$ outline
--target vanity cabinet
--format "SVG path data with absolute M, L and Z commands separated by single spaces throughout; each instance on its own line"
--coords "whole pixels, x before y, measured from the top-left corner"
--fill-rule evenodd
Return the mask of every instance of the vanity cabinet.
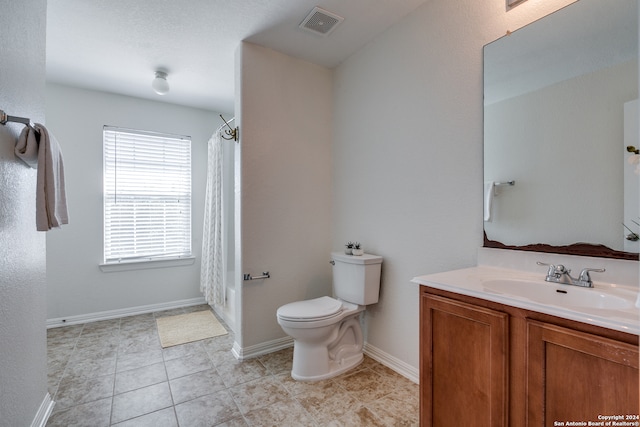
M 499 426 L 558 426 L 568 422 L 600 422 L 599 415 L 638 415 L 639 359 L 637 336 L 446 291 L 422 286 L 420 301 L 420 417 L 422 426 L 436 427 L 456 425 Z
M 528 425 L 554 425 L 555 421 L 563 422 L 574 421 L 599 422 L 598 415 L 638 415 L 639 392 L 638 387 L 638 347 L 618 341 L 591 334 L 582 333 L 552 324 L 528 320 L 527 381 Z M 626 421 L 639 421 L 632 417 Z
M 507 425 L 508 333 L 508 314 L 433 295 L 423 297 L 421 337 L 422 356 L 420 381 L 421 387 L 421 425 L 426 426 L 477 425 L 498 427 Z

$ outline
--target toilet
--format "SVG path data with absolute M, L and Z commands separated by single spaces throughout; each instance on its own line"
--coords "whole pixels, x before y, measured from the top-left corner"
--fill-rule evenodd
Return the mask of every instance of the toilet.
M 369 254 L 356 256 L 335 252 L 330 255 L 333 268 L 333 290 L 335 298 L 325 296 L 318 298 L 294 302 L 281 306 L 277 311 L 277 321 L 284 331 L 294 339 L 293 364 L 291 375 L 295 380 L 306 381 L 316 381 L 334 377 L 360 364 L 363 359 L 363 337 L 360 321 L 360 314 L 365 311 L 366 305 L 378 303 L 382 257 Z

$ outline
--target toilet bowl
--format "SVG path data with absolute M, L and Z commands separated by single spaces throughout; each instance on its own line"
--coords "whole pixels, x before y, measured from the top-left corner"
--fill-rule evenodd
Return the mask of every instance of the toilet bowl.
M 363 359 L 363 337 L 360 322 L 360 315 L 366 307 L 325 296 L 315 299 L 295 302 L 287 304 L 279 308 L 277 312 L 277 319 L 284 332 L 294 339 L 293 365 L 291 374 L 294 379 L 302 381 L 316 381 L 336 376 L 360 364 Z

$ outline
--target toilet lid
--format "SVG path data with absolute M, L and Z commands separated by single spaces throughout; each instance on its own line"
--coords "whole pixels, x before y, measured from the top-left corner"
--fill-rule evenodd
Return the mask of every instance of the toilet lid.
M 342 311 L 342 303 L 336 299 L 326 296 L 323 297 L 290 303 L 280 307 L 277 311 L 277 315 L 281 318 L 285 319 L 300 320 L 320 319 L 333 316 Z

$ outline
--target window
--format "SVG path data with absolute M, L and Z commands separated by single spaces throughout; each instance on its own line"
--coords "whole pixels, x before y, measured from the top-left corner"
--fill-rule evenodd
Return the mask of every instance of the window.
M 104 264 L 137 261 L 149 261 L 191 257 L 191 141 L 189 137 L 153 133 L 105 126 L 103 132 L 104 154 Z

